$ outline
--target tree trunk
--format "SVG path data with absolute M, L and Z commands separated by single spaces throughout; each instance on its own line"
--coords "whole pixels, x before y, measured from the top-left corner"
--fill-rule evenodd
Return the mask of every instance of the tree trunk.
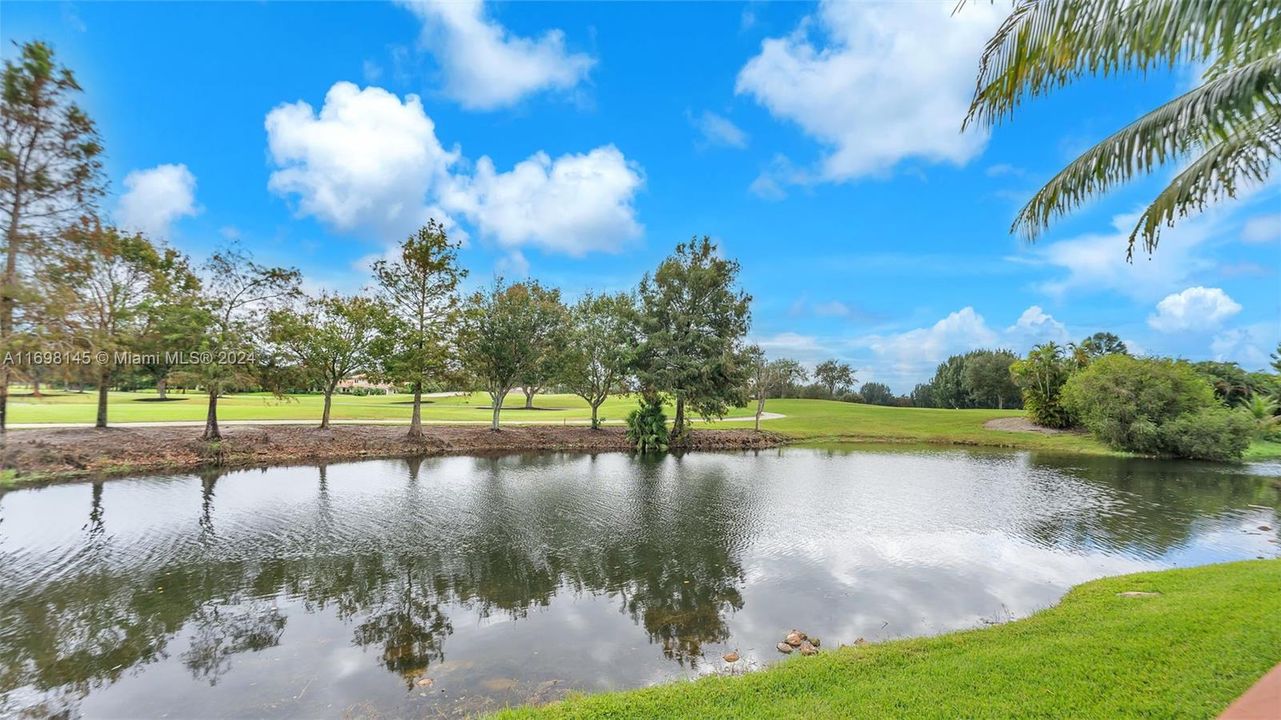
M 218 425 L 217 414 L 217 401 L 218 397 L 217 393 L 211 390 L 209 393 L 209 400 L 206 424 L 203 439 L 207 441 L 218 440 L 222 439 Z
M 497 395 L 491 394 L 492 401 L 492 416 L 491 431 L 498 432 L 499 430 L 500 415 L 506 392 Z
M 319 428 L 326 431 L 329 427 L 331 410 L 332 396 L 335 387 L 331 385 L 325 389 L 321 424 Z
M 163 400 L 167 399 L 167 375 L 165 376 L 161 376 L 157 381 L 156 386 L 157 396 L 159 400 Z
M 674 445 L 678 443 L 684 434 L 685 410 L 684 398 L 678 394 L 676 401 L 676 406 L 675 417 L 672 429 L 669 436 L 669 442 Z
M 533 399 L 539 388 L 527 387 L 522 388 L 525 398 L 525 409 L 533 409 Z
M 600 403 L 599 402 L 591 404 L 591 409 L 592 413 L 591 418 L 591 430 L 599 430 L 598 411 Z
M 421 380 L 416 380 L 413 386 L 413 400 L 410 427 L 408 433 L 408 437 L 413 440 L 420 440 L 423 436 L 421 418 L 421 407 L 422 385 Z
M 4 366 L 0 368 L 0 438 L 3 438 L 6 431 L 7 399 L 8 399 L 9 381 L 10 374 L 8 366 Z
M 40 385 L 40 380 L 39 376 L 33 374 L 32 379 L 32 398 L 41 398 L 42 396 Z
M 100 428 L 107 428 L 108 410 L 109 370 L 104 367 L 99 374 L 97 406 L 97 413 L 95 427 Z

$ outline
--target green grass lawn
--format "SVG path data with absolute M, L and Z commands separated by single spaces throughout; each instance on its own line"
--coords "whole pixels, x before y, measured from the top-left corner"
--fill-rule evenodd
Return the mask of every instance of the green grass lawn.
M 1086 435 L 1073 432 L 1053 435 L 985 429 L 987 419 L 1022 415 L 1020 410 L 962 410 L 886 407 L 818 400 L 777 399 L 768 401 L 766 411 L 784 414 L 786 418 L 763 421 L 762 427 L 812 442 L 857 442 L 861 441 L 970 444 L 1074 453 L 1116 454 Z M 110 394 L 109 417 L 111 423 L 158 421 L 204 421 L 207 400 L 203 395 L 170 393 L 171 401 L 157 402 L 153 392 L 128 393 L 116 392 Z M 219 399 L 219 420 L 319 420 L 323 401 L 320 395 L 297 395 L 283 399 L 261 393 L 245 393 Z M 96 410 L 95 393 L 54 393 L 38 399 L 20 394 L 10 397 L 10 423 L 93 423 Z M 591 410 L 580 397 L 564 394 L 537 395 L 534 410 L 523 410 L 523 395 L 508 395 L 502 418 L 504 422 L 586 422 Z M 335 396 L 331 417 L 336 420 L 409 420 L 411 409 L 408 395 Z M 428 398 L 422 413 L 425 420 L 446 422 L 489 421 L 488 395 L 478 393 Z M 600 416 L 608 421 L 621 421 L 636 405 L 635 398 L 612 397 L 602 406 Z M 1246 459 L 1281 458 L 1281 443 L 1254 443 Z M 740 407 L 729 412 L 730 417 L 749 417 L 755 410 Z M 716 427 L 751 427 L 751 422 L 715 423 Z
M 828 651 L 811 658 L 793 657 L 763 671 L 735 677 L 713 677 L 627 692 L 575 697 L 543 708 L 517 709 L 498 714 L 502 718 L 891 718 L 1212 718 L 1281 659 L 1281 560 L 1243 562 L 1101 579 L 1074 588 L 1057 606 L 1023 620 L 991 628 Z M 1125 591 L 1160 592 L 1157 597 L 1123 598 L 1116 594 Z

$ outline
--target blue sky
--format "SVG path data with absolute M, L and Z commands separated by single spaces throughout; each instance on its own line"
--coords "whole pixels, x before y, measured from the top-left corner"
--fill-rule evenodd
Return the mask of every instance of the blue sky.
M 262 260 L 299 266 L 312 290 L 355 291 L 367 282 L 367 264 L 431 215 L 443 219 L 463 238 L 470 285 L 529 274 L 567 292 L 628 289 L 681 240 L 707 233 L 742 264 L 742 284 L 754 296 L 752 337 L 773 356 L 847 359 L 860 377 L 907 392 L 949 354 L 984 345 L 1024 351 L 1037 341 L 1078 339 L 1097 330 L 1112 330 L 1141 352 L 1233 360 L 1260 369 L 1281 336 L 1281 191 L 1275 182 L 1167 231 L 1155 256 L 1123 262 L 1128 223 L 1176 168 L 1121 189 L 1063 220 L 1033 246 L 1007 232 L 1021 203 L 1070 158 L 1142 112 L 1188 88 L 1193 70 L 1087 81 L 1025 106 L 1012 121 L 989 132 L 959 133 L 980 49 L 1002 11 L 978 2 L 956 17 L 946 0 L 937 4 L 542 3 L 413 5 L 386 3 L 5 3 L 0 29 L 7 58 L 15 41 L 46 39 L 77 73 L 107 146 L 111 195 L 104 207 L 119 224 L 145 230 L 198 257 L 235 240 Z

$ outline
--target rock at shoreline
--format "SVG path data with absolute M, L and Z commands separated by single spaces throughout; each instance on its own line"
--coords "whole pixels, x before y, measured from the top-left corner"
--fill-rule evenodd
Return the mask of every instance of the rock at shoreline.
M 784 641 L 786 643 L 794 648 L 798 647 L 807 640 L 806 634 L 796 630 L 792 630 L 786 637 Z
M 794 649 L 793 647 L 785 642 L 780 642 L 776 645 L 776 649 L 780 652 L 786 654 L 790 654 Z
M 735 651 L 732 651 L 723 655 L 723 660 L 728 663 L 732 663 L 737 662 L 740 658 L 739 654 Z
M 807 656 L 817 655 L 818 649 L 806 639 L 806 641 L 802 641 L 798 649 L 801 654 Z

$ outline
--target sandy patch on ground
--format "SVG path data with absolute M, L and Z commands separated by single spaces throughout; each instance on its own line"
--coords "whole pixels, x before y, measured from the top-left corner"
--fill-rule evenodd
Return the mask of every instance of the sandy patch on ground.
M 1067 430 L 1044 427 L 1036 425 L 1025 417 L 1005 417 L 988 420 L 984 424 L 985 429 L 1004 431 L 1037 433 L 1047 435 L 1055 435 L 1070 432 Z

